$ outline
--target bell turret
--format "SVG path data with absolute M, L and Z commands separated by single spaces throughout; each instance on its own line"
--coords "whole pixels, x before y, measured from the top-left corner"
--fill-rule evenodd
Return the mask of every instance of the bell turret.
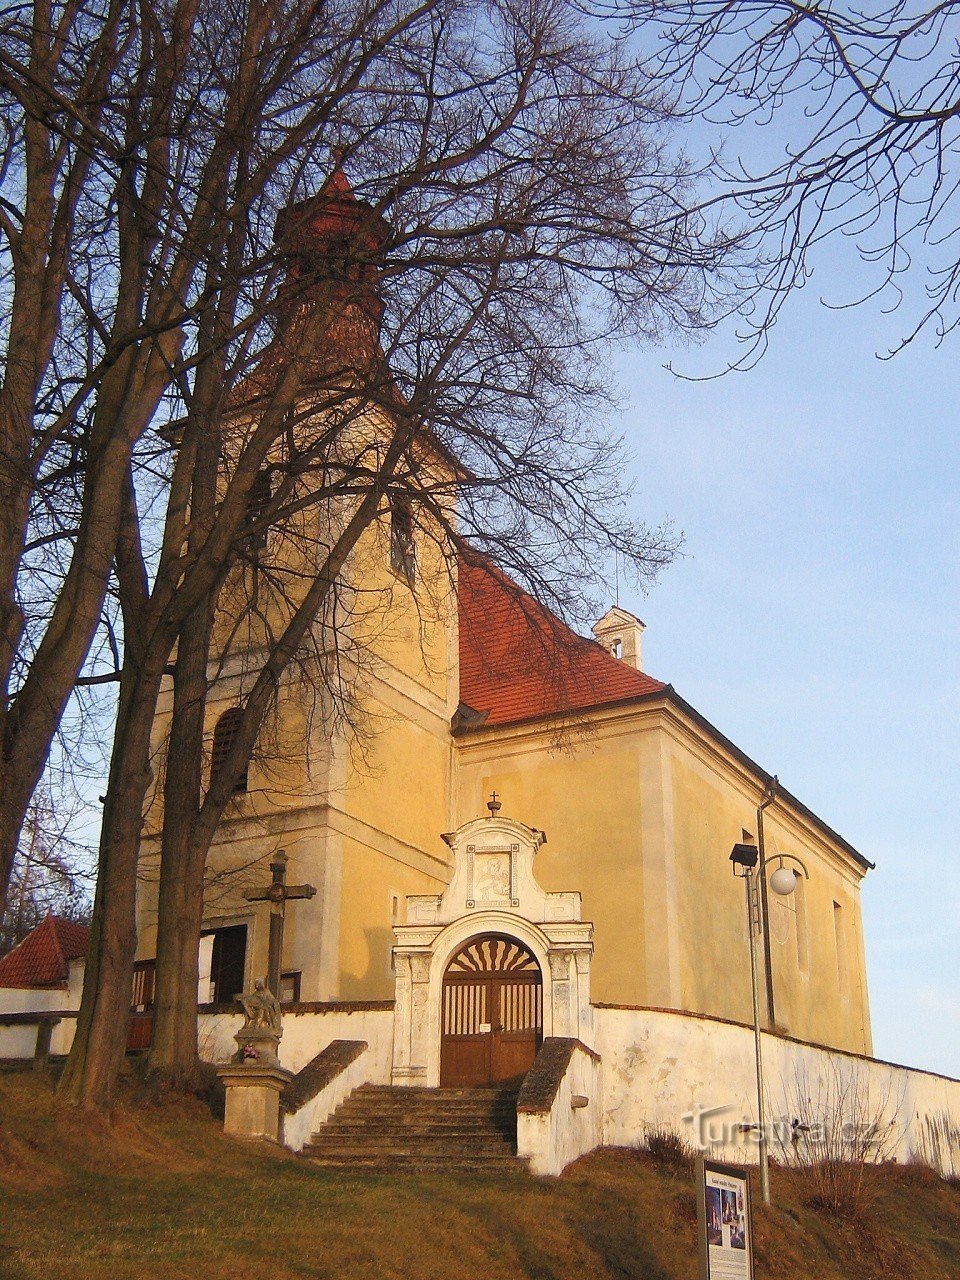
M 278 299 L 282 307 L 285 301 L 300 306 L 322 293 L 329 302 L 333 285 L 333 297 L 360 311 L 378 326 L 382 317 L 383 305 L 379 290 L 381 267 L 390 235 L 389 225 L 369 204 L 357 198 L 342 168 L 342 153 L 334 152 L 334 169 L 317 194 L 289 206 L 278 215 L 275 228 L 275 242 L 288 262 L 288 274 Z

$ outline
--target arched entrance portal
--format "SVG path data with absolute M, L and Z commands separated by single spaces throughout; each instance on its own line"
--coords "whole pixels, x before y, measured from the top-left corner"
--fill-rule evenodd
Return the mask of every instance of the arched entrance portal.
M 484 934 L 469 940 L 457 951 L 445 969 L 442 988 L 440 1086 L 457 1087 L 519 1084 L 532 1065 L 543 1038 L 542 976 L 539 965 L 528 948 L 505 934 Z

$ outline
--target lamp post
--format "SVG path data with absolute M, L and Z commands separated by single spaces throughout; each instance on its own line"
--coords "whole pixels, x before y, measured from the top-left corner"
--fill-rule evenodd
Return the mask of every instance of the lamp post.
M 757 919 L 763 947 L 763 969 L 765 981 L 767 1027 L 772 1030 L 776 1025 L 776 1015 L 773 983 L 771 941 L 769 926 L 769 899 L 767 889 L 766 867 L 767 863 L 765 842 L 764 821 L 765 810 L 773 804 L 777 798 L 779 783 L 778 777 L 774 775 L 767 784 L 756 811 L 757 833 L 757 845 L 759 854 Z
M 769 1157 L 765 1116 L 759 989 L 756 939 L 759 923 L 755 927 L 755 919 L 762 907 L 760 894 L 754 892 L 754 876 L 764 877 L 765 860 L 761 860 L 758 848 L 751 844 L 739 843 L 734 845 L 730 858 L 734 866 L 734 874 L 744 880 L 748 928 L 755 1051 L 757 1099 L 757 1123 L 759 1139 L 759 1155 L 761 1192 L 764 1203 L 770 1204 Z M 795 872 L 782 866 L 782 858 L 781 864 L 771 877 L 770 888 L 781 897 L 794 892 L 797 881 Z

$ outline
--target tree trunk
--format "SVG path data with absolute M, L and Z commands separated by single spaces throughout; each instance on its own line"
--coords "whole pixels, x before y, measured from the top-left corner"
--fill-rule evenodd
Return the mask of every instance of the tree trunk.
M 200 802 L 202 749 L 212 611 L 209 607 L 193 614 L 182 629 L 178 643 L 170 737 L 167 750 L 161 851 L 153 1032 L 149 1071 L 177 1090 L 190 1090 L 195 1078 L 198 1051 L 197 1034 L 197 1007 L 199 946 L 203 912 L 203 890 L 206 850 L 194 851 L 196 823 Z
M 115 438 L 108 438 L 101 452 L 91 454 L 81 525 L 69 570 L 41 642 L 30 663 L 28 674 L 7 712 L 4 728 L 4 762 L 0 808 L 0 901 L 4 901 L 25 813 L 47 762 L 50 749 L 101 618 L 118 531 L 123 488 L 130 461 L 130 443 L 118 433 Z M 109 388 L 105 388 L 102 398 L 107 401 Z
M 150 741 L 161 674 L 146 677 L 135 668 L 124 674 L 100 844 L 98 877 L 84 985 L 75 1038 L 58 1089 L 61 1096 L 84 1108 L 109 1108 L 113 1103 L 116 1085 L 125 1053 L 132 998 L 131 976 L 137 941 L 135 916 L 137 869 L 145 797 L 151 780 Z

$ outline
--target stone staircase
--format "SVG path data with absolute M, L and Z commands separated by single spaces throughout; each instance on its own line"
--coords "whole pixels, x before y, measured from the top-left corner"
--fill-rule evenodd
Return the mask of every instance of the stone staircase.
M 526 1162 L 516 1158 L 516 1092 L 493 1089 L 420 1088 L 364 1085 L 352 1092 L 304 1148 L 302 1154 L 318 1165 L 354 1170 L 442 1172 L 511 1172 L 526 1169 Z

